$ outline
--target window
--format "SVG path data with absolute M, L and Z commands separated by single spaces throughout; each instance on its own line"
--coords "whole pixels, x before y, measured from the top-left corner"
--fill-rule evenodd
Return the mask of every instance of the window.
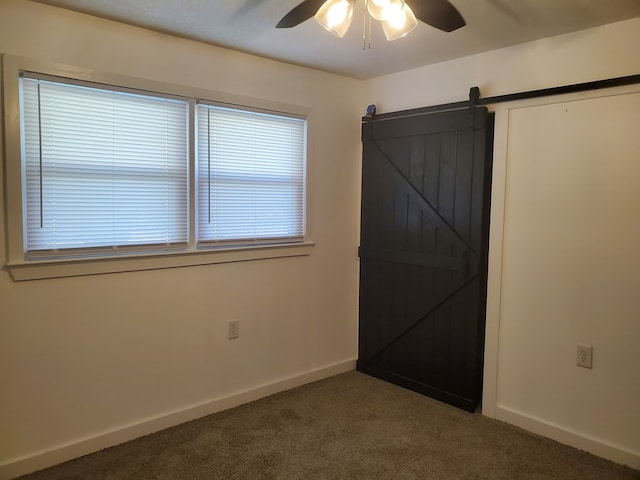
M 27 258 L 110 253 L 126 247 L 167 248 L 187 245 L 188 196 L 187 101 L 101 89 L 30 78 L 22 78 L 22 104 L 24 181 L 23 202 L 26 208 L 24 227 L 25 247 Z
M 52 67 L 42 62 L 4 55 L 3 89 L 5 96 L 5 138 L 6 142 L 9 270 L 15 280 L 171 267 L 290 256 L 308 255 L 313 244 L 305 239 L 306 112 L 298 108 L 287 114 L 260 101 L 250 107 L 240 106 L 237 98 L 216 94 L 206 95 L 207 91 L 65 67 Z
M 200 244 L 212 244 L 232 241 L 257 242 L 271 239 L 290 240 L 300 240 L 304 234 L 304 163 L 305 135 L 304 120 L 296 118 L 209 105 L 197 105 L 197 128 L 198 147 L 197 163 L 198 173 L 198 236 Z

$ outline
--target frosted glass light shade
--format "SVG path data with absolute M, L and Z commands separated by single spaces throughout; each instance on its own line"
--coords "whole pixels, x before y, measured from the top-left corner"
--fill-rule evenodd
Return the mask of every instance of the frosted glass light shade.
M 406 35 L 414 29 L 417 25 L 417 20 L 409 6 L 405 3 L 403 7 L 399 9 L 393 9 L 390 13 L 388 17 L 383 23 L 383 30 L 387 40 L 392 41 L 402 37 Z
M 367 10 L 371 17 L 379 21 L 385 21 L 393 11 L 395 9 L 402 9 L 404 4 L 404 0 L 367 0 Z
M 326 29 L 340 38 L 344 37 L 351 24 L 353 15 L 353 4 L 355 0 L 327 0 L 320 8 L 313 18 Z

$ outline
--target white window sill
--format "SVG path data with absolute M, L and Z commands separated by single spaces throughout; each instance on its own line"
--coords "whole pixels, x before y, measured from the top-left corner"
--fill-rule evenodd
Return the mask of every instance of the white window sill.
M 115 257 L 99 257 L 86 259 L 13 262 L 6 265 L 14 281 L 20 281 L 125 272 L 171 268 L 258 260 L 311 255 L 314 244 L 311 240 L 299 243 L 267 245 L 242 247 L 233 247 L 211 250 L 181 252 Z

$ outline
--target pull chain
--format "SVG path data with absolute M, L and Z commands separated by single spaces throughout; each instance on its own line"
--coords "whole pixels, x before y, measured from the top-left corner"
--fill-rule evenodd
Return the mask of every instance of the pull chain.
M 368 19 L 368 49 L 371 49 L 371 35 L 372 21 L 371 16 L 368 12 L 368 2 L 371 0 L 364 0 L 363 23 L 362 46 L 363 50 L 367 49 L 367 17 Z
M 363 20 L 362 41 L 362 49 L 365 50 L 366 48 L 366 24 L 367 8 L 367 4 L 369 0 L 365 0 L 363 3 L 364 5 L 363 16 Z

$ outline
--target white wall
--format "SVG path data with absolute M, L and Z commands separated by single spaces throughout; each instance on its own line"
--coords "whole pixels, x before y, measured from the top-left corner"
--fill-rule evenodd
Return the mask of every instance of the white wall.
M 497 417 L 509 420 L 535 419 L 551 428 L 565 428 L 581 448 L 590 448 L 579 436 L 604 444 L 603 454 L 640 467 L 640 363 L 637 350 L 640 343 L 640 308 L 637 297 L 640 280 L 640 230 L 637 208 L 640 203 L 640 137 L 637 133 L 640 120 L 640 84 L 631 91 L 627 87 L 607 92 L 553 99 L 554 103 L 539 105 L 520 104 L 510 107 L 503 241 L 497 397 Z M 593 345 L 593 370 L 576 367 L 576 344 Z
M 640 364 L 636 350 L 640 338 L 640 305 L 632 300 L 639 283 L 636 271 L 640 258 L 631 246 L 639 244 L 640 236 L 633 218 L 639 199 L 636 186 L 640 173 L 638 142 L 631 136 L 640 122 L 638 109 L 623 110 L 610 107 L 621 116 L 602 117 L 599 126 L 606 126 L 627 115 L 615 136 L 584 131 L 596 144 L 571 151 L 571 156 L 605 151 L 593 148 L 605 141 L 617 146 L 605 155 L 612 169 L 603 168 L 603 162 L 582 161 L 574 156 L 564 167 L 554 168 L 553 158 L 530 154 L 527 145 L 515 151 L 513 142 L 528 138 L 526 126 L 518 131 L 526 134 L 516 139 L 509 114 L 512 104 L 490 106 L 496 114 L 483 408 L 484 413 L 640 469 L 640 384 Z M 640 44 L 640 18 L 556 37 L 373 79 L 367 82 L 364 102 L 377 104 L 379 113 L 464 100 L 471 86 L 479 86 L 484 97 L 636 74 L 640 71 L 640 59 L 636 46 Z M 532 243 L 524 240 L 534 232 L 542 218 L 552 214 L 552 225 L 562 229 L 535 237 L 545 255 L 531 256 Z M 581 147 L 578 136 L 557 135 L 529 140 L 549 148 L 566 148 Z M 594 344 L 594 369 L 590 371 L 575 366 L 577 343 Z M 608 205 L 586 219 L 579 202 L 588 198 L 593 207 L 595 200 L 589 193 L 610 196 Z M 549 119 L 533 118 L 522 124 L 546 127 Z M 529 109 L 552 100 L 542 99 L 528 102 Z M 584 115 L 594 115 L 598 109 L 583 108 Z M 536 206 L 536 216 L 522 216 Z M 512 161 L 522 166 L 520 170 L 511 170 Z M 543 196 L 533 186 L 546 186 Z M 591 187 L 596 179 L 602 183 L 592 192 Z M 565 225 L 557 216 L 569 217 Z M 553 124 L 561 129 L 563 122 Z
M 308 237 L 316 243 L 311 256 L 160 270 L 21 282 L 13 282 L 5 269 L 0 273 L 0 477 L 28 471 L 174 423 L 314 379 L 353 368 L 357 350 L 357 248 L 359 224 L 360 122 L 360 82 L 259 58 L 26 1 L 6 0 L 0 2 L 0 52 L 77 66 L 309 108 L 308 169 Z M 233 318 L 241 321 L 240 340 L 227 341 L 226 322 Z M 0 263 L 5 263 L 5 219 L 0 217 Z
M 640 34 L 640 18 L 519 45 L 372 79 L 366 82 L 363 107 L 374 102 L 377 107 L 377 113 L 381 113 L 468 100 L 469 88 L 479 86 L 482 97 L 486 97 L 623 76 L 638 74 L 640 61 L 637 47 Z

